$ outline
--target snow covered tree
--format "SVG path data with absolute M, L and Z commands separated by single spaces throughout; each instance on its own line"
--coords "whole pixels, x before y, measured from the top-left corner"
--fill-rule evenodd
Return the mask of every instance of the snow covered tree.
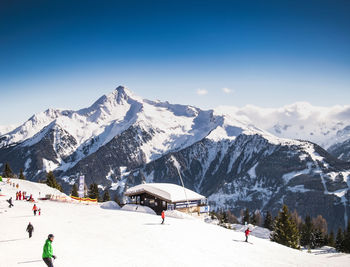
M 276 219 L 274 224 L 274 228 L 270 239 L 273 241 L 281 244 L 295 249 L 299 248 L 299 233 L 297 227 L 290 214 L 286 205 L 283 205 L 282 209 L 279 213 Z
M 343 232 L 341 228 L 338 228 L 338 230 L 336 238 L 335 247 L 337 251 L 343 252 L 344 250 L 344 237 Z
M 23 173 L 23 169 L 20 169 L 19 179 L 26 180 L 26 179 Z
M 99 198 L 99 192 L 98 185 L 96 183 L 92 183 L 89 187 L 88 193 L 88 197 L 92 199 L 97 199 L 97 201 L 101 200 Z
M 110 201 L 110 195 L 108 190 L 105 190 L 103 195 L 102 202 L 105 202 Z
M 9 164 L 10 163 L 5 163 L 3 174 L 2 176 L 6 178 L 12 178 L 14 177 L 14 173 L 13 173 L 11 168 Z
M 79 196 L 78 193 L 77 186 L 75 183 L 72 188 L 71 196 L 78 197 Z
M 271 213 L 268 211 L 267 210 L 264 222 L 263 227 L 269 229 L 269 230 L 273 230 L 273 219 Z

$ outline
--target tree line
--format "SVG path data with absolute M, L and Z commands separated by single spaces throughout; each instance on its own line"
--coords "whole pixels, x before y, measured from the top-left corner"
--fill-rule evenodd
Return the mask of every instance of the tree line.
M 26 179 L 24 175 L 24 173 L 23 169 L 20 169 L 20 170 L 19 174 L 15 174 L 12 170 L 9 164 L 10 163 L 5 163 L 4 169 L 2 175 L 3 177 L 8 178 L 18 178 L 24 180 Z
M 246 224 L 251 224 L 264 227 L 272 231 L 270 236 L 270 240 L 292 248 L 298 249 L 302 246 L 309 249 L 312 249 L 324 246 L 329 246 L 333 247 L 340 252 L 350 253 L 350 219 L 346 229 L 342 230 L 340 227 L 335 238 L 333 230 L 328 234 L 327 221 L 320 215 L 314 218 L 310 216 L 305 216 L 304 220 L 298 215 L 297 211 L 291 212 L 289 211 L 287 206 L 283 204 L 283 207 L 274 219 L 269 211 L 267 211 L 264 217 L 258 210 L 254 212 L 250 213 L 248 208 L 241 211 L 241 221 L 232 213 L 229 211 L 222 211 L 212 212 L 212 218 L 216 217 L 219 221 L 220 225 L 227 227 L 227 224 L 237 223 Z

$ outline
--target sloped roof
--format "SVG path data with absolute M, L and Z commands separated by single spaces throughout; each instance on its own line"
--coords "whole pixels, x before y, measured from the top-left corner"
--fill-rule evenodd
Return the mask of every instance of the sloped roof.
M 183 187 L 175 184 L 165 183 L 150 183 L 146 184 L 141 184 L 130 188 L 126 191 L 125 196 L 131 196 L 136 195 L 142 193 L 147 193 L 155 196 L 172 203 L 178 202 L 182 202 L 186 201 L 186 195 L 188 200 L 188 201 L 192 201 L 196 200 L 205 199 L 205 197 L 191 190 L 185 188 L 186 194 L 185 193 Z

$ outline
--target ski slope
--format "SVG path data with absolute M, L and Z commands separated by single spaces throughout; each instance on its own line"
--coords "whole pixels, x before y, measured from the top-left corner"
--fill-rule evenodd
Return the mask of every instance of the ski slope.
M 16 189 L 0 181 L 1 194 L 0 199 L 0 267 L 23 266 L 46 266 L 41 259 L 42 249 L 48 234 L 53 233 L 55 237 L 53 244 L 53 250 L 57 258 L 54 263 L 56 267 L 99 266 L 239 266 L 345 266 L 350 266 L 350 255 L 335 253 L 327 253 L 315 255 L 285 247 L 267 240 L 251 236 L 248 243 L 243 242 L 244 236 L 242 232 L 230 230 L 195 219 L 185 219 L 165 218 L 165 225 L 160 225 L 160 216 L 117 209 L 102 209 L 99 204 L 88 205 L 50 201 L 39 201 L 36 205 L 42 209 L 42 216 L 34 216 L 31 210 L 33 204 L 25 201 L 14 201 L 14 207 L 9 209 L 6 200 L 11 195 L 15 200 Z M 36 195 L 41 191 L 41 195 L 53 190 L 45 185 L 23 181 L 19 181 L 20 189 Z M 33 237 L 29 239 L 25 229 L 30 221 L 34 227 Z

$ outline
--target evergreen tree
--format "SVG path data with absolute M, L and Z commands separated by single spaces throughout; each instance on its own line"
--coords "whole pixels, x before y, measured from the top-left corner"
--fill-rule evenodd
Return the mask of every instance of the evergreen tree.
M 290 214 L 286 205 L 283 205 L 282 209 L 279 213 L 274 224 L 274 228 L 272 233 L 271 236 L 271 240 L 273 241 L 292 248 L 299 248 L 299 233 L 297 227 Z
M 72 188 L 71 196 L 78 197 L 79 196 L 78 193 L 77 186 L 75 183 Z
M 268 211 L 267 210 L 264 220 L 263 227 L 268 229 L 272 231 L 273 229 L 273 225 L 274 221 L 270 212 Z
M 250 217 L 249 210 L 247 207 L 246 210 L 245 209 L 242 221 L 243 226 L 245 223 L 249 224 L 250 222 Z
M 322 247 L 325 243 L 324 237 L 325 237 L 320 229 L 314 229 L 313 234 L 314 240 L 313 244 L 313 248 Z
M 342 252 L 344 251 L 343 242 L 344 244 L 344 238 L 343 233 L 341 229 L 342 228 L 338 228 L 338 230 L 336 238 L 335 247 L 337 251 Z
M 12 178 L 14 177 L 14 173 L 13 173 L 11 168 L 9 164 L 10 163 L 5 163 L 3 174 L 2 176 L 5 178 Z
M 273 229 L 273 221 L 271 213 L 268 211 L 267 211 L 264 222 L 263 227 L 268 229 L 272 231 Z
M 55 177 L 52 171 L 51 170 L 48 174 L 47 172 L 46 178 L 47 176 L 46 184 L 51 187 L 53 188 L 57 188 L 57 182 Z
M 98 185 L 96 183 L 92 183 L 89 187 L 88 193 L 88 197 L 92 199 L 97 199 L 97 201 L 101 200 L 99 198 L 99 192 Z
M 19 179 L 26 180 L 26 179 L 23 173 L 23 169 L 20 169 Z
M 51 171 L 46 175 L 47 179 L 45 182 L 47 185 L 53 188 L 57 189 L 62 192 L 63 192 L 63 190 L 62 186 L 58 183 L 57 182 L 55 177 L 52 171 Z
M 63 189 L 61 184 L 57 183 L 56 184 L 56 189 L 57 189 L 61 192 L 63 192 Z
M 327 245 L 333 247 L 335 247 L 335 244 L 334 233 L 332 230 L 327 239 Z
M 313 230 L 314 232 L 314 227 L 312 223 L 311 217 L 308 214 L 305 218 L 305 223 L 301 226 L 300 242 L 302 246 L 307 246 L 311 248 L 314 248 L 315 246 L 314 237 Z
M 254 225 L 258 224 L 257 223 L 257 218 L 255 213 L 254 211 L 250 219 L 250 223 Z
M 105 202 L 110 201 L 110 195 L 108 190 L 105 190 L 102 201 Z
M 347 253 L 350 253 L 350 221 L 349 219 L 346 231 L 344 231 L 344 236 L 343 247 L 343 251 Z

